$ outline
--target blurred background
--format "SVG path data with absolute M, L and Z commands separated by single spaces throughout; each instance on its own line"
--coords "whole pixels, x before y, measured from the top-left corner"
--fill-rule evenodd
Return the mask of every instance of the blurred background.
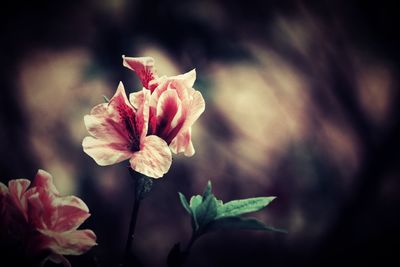
M 193 248 L 187 266 L 341 266 L 360 264 L 383 266 L 390 261 L 398 261 L 400 209 L 399 152 L 399 57 L 398 10 L 388 1 L 302 1 L 150 0 L 142 1 L 111 0 L 103 1 L 85 0 L 81 1 L 15 1 L 1 6 L 0 138 L 0 182 L 22 177 L 32 179 L 39 168 L 50 171 L 61 193 L 78 195 L 88 204 L 92 215 L 81 228 L 94 229 L 99 245 L 83 256 L 68 258 L 74 266 L 117 266 L 123 254 L 133 197 L 132 183 L 125 162 L 113 166 L 101 167 L 82 151 L 81 142 L 87 134 L 82 117 L 103 100 L 103 95 L 112 96 L 120 80 L 131 93 L 142 88 L 134 73 L 122 66 L 121 55 L 154 57 L 159 74 L 176 75 L 197 68 L 195 88 L 201 91 L 206 101 L 206 110 L 194 127 L 192 139 L 197 153 L 193 157 L 175 156 L 170 172 L 156 182 L 152 192 L 141 207 L 134 247 L 139 266 L 164 266 L 169 251 L 176 242 L 187 243 L 190 237 L 190 220 L 178 200 L 178 190 L 188 196 L 201 193 L 208 180 L 212 181 L 215 194 L 224 201 L 259 196 L 278 196 L 275 202 L 254 216 L 268 224 L 289 230 L 289 235 L 261 232 L 219 232 L 202 237 Z

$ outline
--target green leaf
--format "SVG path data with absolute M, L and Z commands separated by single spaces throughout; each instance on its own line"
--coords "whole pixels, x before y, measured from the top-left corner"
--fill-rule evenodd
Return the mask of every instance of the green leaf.
M 210 232 L 218 230 L 252 230 L 271 231 L 276 232 L 287 233 L 287 231 L 269 226 L 261 222 L 254 218 L 245 218 L 234 216 L 236 217 L 226 217 L 215 220 L 208 224 L 207 229 L 206 227 L 205 232 Z
M 107 96 L 103 95 L 103 100 L 104 98 L 105 103 L 109 103 L 110 101 L 110 100 Z
M 219 207 L 217 213 L 218 213 L 217 218 L 219 218 L 235 216 L 241 215 L 246 213 L 255 212 L 260 210 L 268 205 L 271 201 L 275 199 L 275 197 L 255 197 L 257 198 L 252 198 L 236 200 L 230 201 Z
M 183 193 L 178 192 L 180 200 L 182 205 L 189 214 L 193 213 L 192 212 L 190 208 L 189 202 L 188 204 L 186 197 L 182 194 Z
M 195 211 L 195 215 L 198 226 L 196 230 L 204 228 L 210 221 L 214 220 L 217 214 L 217 202 L 216 198 L 212 195 L 208 195 L 206 199 L 197 207 Z
M 202 202 L 203 201 L 203 197 L 200 195 L 195 195 L 197 196 L 192 196 L 190 200 L 190 207 L 192 211 L 196 209 Z
M 207 198 L 208 196 L 212 194 L 212 188 L 211 181 L 208 181 L 207 185 L 203 193 L 203 199 Z
M 195 231 L 199 228 L 199 224 L 198 224 L 196 211 L 198 207 L 199 206 L 201 205 L 203 200 L 202 196 L 198 195 L 194 196 L 192 196 L 190 200 L 190 207 L 192 218 L 192 225 L 193 231 Z

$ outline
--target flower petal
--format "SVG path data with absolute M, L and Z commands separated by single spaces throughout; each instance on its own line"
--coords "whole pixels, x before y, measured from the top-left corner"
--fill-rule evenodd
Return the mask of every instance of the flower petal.
M 199 91 L 193 91 L 193 92 L 189 97 L 189 98 L 184 100 L 182 104 L 185 107 L 187 107 L 187 116 L 184 124 L 181 129 L 179 133 L 181 133 L 187 131 L 200 116 L 204 111 L 205 109 L 205 103 L 204 99 Z
M 186 117 L 186 110 L 182 108 L 182 104 L 180 100 L 176 91 L 171 89 L 167 89 L 160 97 L 157 106 L 157 135 L 165 140 L 169 144 L 179 131 L 183 125 Z
M 33 226 L 38 229 L 50 230 L 60 232 L 75 230 L 90 216 L 88 208 L 82 200 L 74 196 L 60 197 L 42 188 L 38 188 L 35 193 L 28 198 L 30 208 L 29 211 L 29 218 Z
M 29 197 L 28 198 L 29 207 L 28 214 L 29 220 L 31 225 L 38 229 L 46 229 L 51 225 L 53 218 L 50 216 L 52 215 L 51 206 L 52 198 L 54 198 L 54 195 L 45 194 L 42 192 L 46 192 L 46 190 L 42 188 L 33 188 Z
M 169 77 L 168 80 L 178 81 L 183 83 L 183 85 L 187 88 L 192 88 L 196 79 L 196 70 L 194 69 L 186 73 L 180 75 Z
M 195 151 L 193 145 L 191 141 L 191 128 L 190 126 L 188 130 L 177 135 L 172 141 L 170 145 L 170 147 L 173 153 L 177 154 L 183 152 L 185 156 L 186 156 L 190 157 L 194 155 Z
M 53 252 L 57 254 L 64 255 L 80 255 L 88 251 L 93 246 L 97 245 L 96 240 L 96 236 L 93 231 L 89 230 L 77 230 L 65 232 L 58 232 L 47 230 L 38 230 L 48 239 L 49 245 L 45 245 Z
M 2 233 L 7 231 L 9 229 L 5 229 L 5 225 L 7 225 L 8 220 L 8 216 L 6 215 L 9 210 L 8 204 L 9 196 L 9 191 L 7 186 L 0 182 L 0 236 L 2 236 Z
M 25 194 L 30 184 L 30 181 L 26 179 L 17 179 L 13 180 L 10 180 L 8 184 L 9 191 L 11 198 L 16 206 L 20 209 L 20 210 L 24 215 L 26 219 L 27 217 L 27 200 Z
M 111 143 L 117 143 L 123 145 L 127 145 L 129 142 L 130 134 L 126 127 L 127 125 L 127 119 L 134 117 L 135 111 L 128 100 L 125 91 L 123 84 L 120 82 L 116 92 L 109 102 L 110 103 L 103 103 L 96 106 L 91 110 L 91 114 L 84 117 L 85 126 L 90 134 L 95 137 Z
M 98 165 L 103 166 L 114 164 L 130 158 L 132 154 L 127 146 L 128 145 L 124 145 L 117 143 L 110 143 L 106 141 L 94 138 L 89 136 L 84 138 L 82 144 L 84 152 L 94 159 Z
M 54 198 L 51 204 L 53 212 L 53 216 L 51 216 L 53 219 L 50 229 L 56 231 L 61 232 L 66 231 L 75 230 L 90 216 L 88 207 L 86 205 L 81 199 L 75 196 L 69 196 L 65 197 L 58 197 Z
M 148 89 L 152 91 L 156 88 L 158 84 L 156 84 L 152 81 L 157 78 L 157 76 L 154 67 L 154 59 L 150 57 L 125 57 L 124 55 L 122 56 L 123 60 L 123 66 L 124 66 L 134 71 L 140 79 L 143 86 Z
M 143 87 L 142 94 L 142 98 L 141 102 L 136 113 L 136 129 L 138 130 L 140 138 L 140 143 L 144 139 L 148 132 L 149 112 L 149 106 L 150 96 L 151 92 Z
M 115 119 L 119 120 L 120 118 L 114 115 L 118 115 L 114 113 L 114 114 L 110 116 L 106 113 L 102 116 L 84 115 L 84 122 L 87 129 L 90 134 L 95 137 L 115 143 L 124 144 L 128 143 L 129 136 L 122 124 L 115 120 Z
M 130 93 L 129 98 L 129 100 L 132 106 L 136 109 L 138 109 L 141 104 L 143 103 L 144 99 L 144 91 L 142 90 L 143 91 L 133 92 L 135 93 Z
M 122 82 L 119 82 L 116 92 L 112 98 L 110 100 L 107 106 L 117 110 L 123 104 L 128 105 L 126 106 L 131 106 L 131 105 L 127 97 L 126 92 L 124 86 Z M 112 110 L 111 111 L 112 113 Z
M 190 127 L 200 116 L 205 110 L 205 103 L 204 99 L 202 95 L 199 91 L 194 91 L 190 96 L 188 101 L 189 101 L 188 107 L 189 105 L 189 111 L 188 117 L 187 119 L 187 123 L 190 124 L 186 127 Z
M 171 83 L 166 76 L 161 76 L 163 77 L 157 78 L 157 82 L 158 86 L 152 91 L 150 102 L 150 107 L 155 107 L 156 109 L 159 98 L 163 92 L 165 92 L 169 87 L 169 86 Z
M 9 192 L 8 187 L 4 184 L 0 182 L 0 196 L 4 196 L 8 194 Z
M 171 152 L 166 142 L 157 136 L 151 135 L 145 138 L 140 151 L 134 153 L 130 161 L 131 167 L 136 171 L 150 177 L 155 178 L 159 178 L 163 176 L 169 169 L 171 165 L 172 161 L 172 157 Z
M 11 195 L 18 199 L 21 199 L 29 186 L 31 182 L 29 180 L 25 179 L 13 179 L 15 180 L 10 180 L 8 184 L 9 191 Z
M 55 186 L 53 182 L 53 178 L 51 174 L 43 170 L 39 169 L 34 179 L 33 186 L 43 188 L 55 194 L 59 194 L 59 193 Z

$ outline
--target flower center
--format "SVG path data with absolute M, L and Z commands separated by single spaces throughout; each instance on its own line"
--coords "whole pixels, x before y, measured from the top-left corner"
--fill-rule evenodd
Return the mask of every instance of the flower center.
M 128 149 L 133 152 L 139 151 L 140 149 L 140 135 L 137 127 L 136 116 L 132 108 L 128 107 L 125 103 L 122 105 L 118 105 L 118 112 L 121 118 L 126 132 L 125 136 L 127 137 L 128 141 Z

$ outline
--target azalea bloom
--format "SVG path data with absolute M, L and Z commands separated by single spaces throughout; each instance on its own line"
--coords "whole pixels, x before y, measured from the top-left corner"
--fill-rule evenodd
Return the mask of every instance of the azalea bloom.
M 147 176 L 154 178 L 162 177 L 169 169 L 172 161 L 171 152 L 166 141 L 155 135 L 148 134 L 148 130 L 150 91 L 142 90 L 141 99 L 137 99 L 135 107 L 130 103 L 126 95 L 124 87 L 122 83 L 120 83 L 115 94 L 108 103 L 103 103 L 96 106 L 92 109 L 90 115 L 85 115 L 84 120 L 85 124 L 88 131 L 92 136 L 85 137 L 82 144 L 84 152 L 93 158 L 98 164 L 102 166 L 114 164 L 129 159 L 132 169 Z
M 182 152 L 187 156 L 192 156 L 195 152 L 191 139 L 191 128 L 193 124 L 205 110 L 205 103 L 201 93 L 193 88 L 197 73 L 193 70 L 181 75 L 169 77 L 165 76 L 158 77 L 154 67 L 154 59 L 150 57 L 138 57 L 136 58 L 123 56 L 123 65 L 136 73 L 144 87 L 142 91 L 136 93 L 130 94 L 130 101 L 135 108 L 139 106 L 150 92 L 149 102 L 148 133 L 161 137 L 168 144 L 173 153 L 178 153 Z
M 74 196 L 61 196 L 55 187 L 52 180 L 52 176 L 43 170 L 39 170 L 34 180 L 33 184 L 29 189 L 30 181 L 26 179 L 20 179 L 12 180 L 8 183 L 8 187 L 0 182 L 0 229 L 1 235 L 8 234 L 13 238 L 19 239 L 25 246 L 25 250 L 32 255 L 44 253 L 49 254 L 48 259 L 58 263 L 62 263 L 66 266 L 70 266 L 68 260 L 61 255 L 79 255 L 84 253 L 96 244 L 96 235 L 90 230 L 76 230 L 90 215 L 88 208 L 82 200 Z

